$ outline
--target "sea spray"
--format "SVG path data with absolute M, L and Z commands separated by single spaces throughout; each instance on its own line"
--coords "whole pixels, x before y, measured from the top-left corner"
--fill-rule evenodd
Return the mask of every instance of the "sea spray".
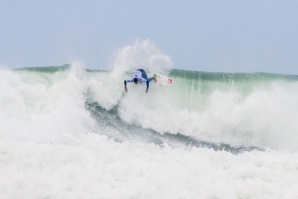
M 15 70 L 0 70 L 0 115 L 1 119 L 0 132 L 0 195 L 4 198 L 219 198 L 223 199 L 240 198 L 286 199 L 298 197 L 297 147 L 298 81 L 296 76 L 281 75 L 262 73 L 249 74 L 243 73 L 213 73 L 172 69 L 170 59 L 149 42 L 138 41 L 128 48 L 119 51 L 121 59 L 111 71 L 86 70 L 81 64 L 47 67 L 24 68 Z M 130 77 L 132 72 L 140 66 L 151 72 L 163 72 L 171 77 L 175 82 L 169 87 L 158 87 L 151 83 L 149 93 L 144 93 L 145 85 L 128 84 L 129 92 L 124 92 L 123 80 Z M 152 56 L 161 61 L 165 67 L 150 69 L 150 61 Z
M 235 146 L 251 146 L 296 151 L 298 138 L 296 133 L 297 125 L 295 119 L 298 115 L 297 98 L 298 85 L 296 76 L 261 74 L 217 74 L 201 72 L 199 76 L 193 74 L 198 72 L 187 72 L 175 69 L 171 69 L 167 72 L 174 80 L 173 85 L 166 87 L 158 87 L 152 82 L 148 93 L 146 94 L 144 85 L 128 84 L 129 91 L 125 94 L 122 79 L 114 79 L 113 71 L 97 71 L 77 69 L 74 65 L 68 69 L 50 73 L 48 72 L 19 70 L 15 71 L 2 71 L 3 75 L 2 84 L 8 92 L 2 95 L 2 115 L 6 120 L 7 125 L 2 125 L 2 128 L 8 128 L 15 121 L 19 121 L 19 125 L 26 125 L 31 122 L 41 121 L 36 124 L 43 126 L 45 121 L 41 117 L 55 117 L 48 124 L 54 121 L 59 122 L 59 127 L 68 124 L 54 115 L 60 112 L 59 117 L 65 117 L 72 112 L 78 111 L 79 115 L 89 117 L 86 124 L 96 122 L 90 115 L 84 104 L 90 103 L 108 110 L 114 110 L 113 115 L 121 120 L 123 125 L 133 125 L 146 129 L 151 129 L 161 134 L 168 133 L 185 135 L 197 140 L 213 143 L 223 143 Z M 81 118 L 73 115 L 74 121 Z M 91 131 L 97 128 L 92 126 Z M 96 126 L 101 126 L 99 121 Z M 82 123 L 78 121 L 76 125 Z
M 110 72 L 75 69 L 72 65 L 68 69 L 43 72 L 41 67 L 35 71 L 23 69 L 14 71 L 0 70 L 1 91 L 0 160 L 0 195 L 5 198 L 119 198 L 224 198 L 298 198 L 297 152 L 293 144 L 296 140 L 294 119 L 297 113 L 297 82 L 290 77 L 276 78 L 269 78 L 266 82 L 255 80 L 254 84 L 235 81 L 231 84 L 225 81 L 200 78 L 192 79 L 192 86 L 186 87 L 191 78 L 176 75 L 185 71 L 174 70 L 168 72 L 175 81 L 174 85 L 162 88 L 151 85 L 149 93 L 145 94 L 142 86 L 130 88 L 129 93 L 124 93 L 122 84 L 118 85 L 121 96 L 117 98 L 118 92 L 113 93 L 118 100 L 113 102 L 97 101 L 93 92 L 102 92 L 94 88 L 103 81 L 110 81 Z M 262 147 L 272 146 L 273 150 L 255 150 L 237 153 L 216 149 L 212 142 L 230 143 L 248 145 L 257 144 Z M 193 142 L 202 139 L 210 141 L 205 146 L 195 145 L 185 148 L 186 140 Z M 180 144 L 173 145 L 169 132 L 174 137 L 178 131 L 181 136 L 177 135 L 174 140 Z M 195 101 L 192 97 L 201 99 L 199 108 Z M 288 139 L 279 140 L 286 135 Z M 156 138 L 162 142 L 157 144 Z

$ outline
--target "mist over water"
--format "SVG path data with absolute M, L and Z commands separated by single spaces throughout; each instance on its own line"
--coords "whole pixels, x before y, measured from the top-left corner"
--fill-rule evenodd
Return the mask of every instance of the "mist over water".
M 298 140 L 296 119 L 298 115 L 298 78 L 294 76 L 279 75 L 262 73 L 244 74 L 213 73 L 178 70 L 174 68 L 170 57 L 163 54 L 154 44 L 148 41 L 137 41 L 132 45 L 119 50 L 109 71 L 86 70 L 81 64 L 75 64 L 53 67 L 0 70 L 0 115 L 1 119 L 0 132 L 0 195 L 4 198 L 236 198 L 297 198 L 298 172 Z M 151 83 L 147 95 L 145 85 L 128 84 L 128 93 L 124 92 L 123 80 L 128 78 L 137 68 L 144 68 L 149 76 L 158 73 L 170 76 L 173 80 L 173 85 L 165 87 L 159 87 Z

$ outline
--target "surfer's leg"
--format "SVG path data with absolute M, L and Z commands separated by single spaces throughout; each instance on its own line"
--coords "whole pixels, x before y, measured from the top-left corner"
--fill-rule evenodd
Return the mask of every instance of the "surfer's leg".
M 142 72 L 142 77 L 147 80 L 148 80 L 147 74 L 146 73 L 144 69 L 138 69 L 138 71 Z
M 154 74 L 154 76 L 148 79 L 148 83 L 149 82 L 153 80 L 154 80 L 155 84 L 156 82 L 156 74 Z
M 152 77 L 148 79 L 148 82 L 150 82 L 155 78 Z
M 142 73 L 142 74 L 146 72 L 145 71 L 144 69 L 138 69 L 137 71 L 143 72 Z

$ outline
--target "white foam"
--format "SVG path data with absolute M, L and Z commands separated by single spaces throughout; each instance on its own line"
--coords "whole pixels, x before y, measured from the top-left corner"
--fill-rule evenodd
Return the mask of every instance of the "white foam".
M 0 137 L 4 138 L 19 139 L 31 139 L 50 142 L 60 138 L 61 132 L 69 132 L 73 133 L 77 132 L 82 133 L 94 128 L 95 124 L 89 113 L 85 109 L 84 104 L 85 100 L 84 97 L 85 87 L 75 73 L 76 69 L 72 69 L 63 80 L 52 82 L 52 85 L 48 87 L 44 84 L 38 83 L 32 83 L 31 79 L 27 79 L 26 74 L 20 73 L 16 73 L 9 71 L 0 71 L 2 92 L 0 96 L 1 111 L 0 116 L 3 123 L 0 126 Z
M 252 152 L 235 155 L 222 151 L 216 152 L 210 149 L 194 149 L 190 151 L 178 148 L 174 149 L 165 145 L 165 149 L 154 145 L 127 142 L 119 143 L 108 140 L 104 135 L 94 134 L 77 135 L 71 134 L 68 141 L 60 143 L 39 143 L 28 141 L 19 141 L 15 140 L 10 142 L 0 140 L 0 195 L 5 198 L 59 198 L 186 198 L 266 198 L 270 199 L 293 198 L 298 196 L 297 187 L 298 183 L 297 172 L 297 154 L 293 154 L 277 152 Z
M 215 90 L 206 96 L 203 108 L 199 108 L 193 107 L 189 108 L 183 103 L 184 96 L 189 96 L 188 92 L 176 92 L 175 89 L 179 90 L 180 82 L 176 80 L 172 88 L 152 88 L 148 94 L 143 94 L 143 90 L 139 91 L 136 87 L 132 87 L 133 92 L 127 93 L 122 100 L 119 113 L 122 119 L 129 123 L 135 123 L 145 128 L 151 128 L 159 132 L 181 133 L 205 141 L 229 143 L 233 145 L 252 145 L 277 149 L 297 151 L 298 133 L 297 135 L 298 123 L 294 121 L 298 116 L 298 109 L 297 105 L 298 97 L 298 86 L 291 83 L 284 85 L 281 83 L 274 83 L 266 89 L 257 89 L 248 95 L 244 96 L 236 90 L 228 91 Z M 199 91 L 193 96 L 200 95 Z
M 76 65 L 69 70 L 52 74 L 43 74 L 2 70 L 0 72 L 0 120 L 0 197 L 5 198 L 219 198 L 223 199 L 238 198 L 288 199 L 298 197 L 298 180 L 297 173 L 298 155 L 296 151 L 297 132 L 297 83 L 277 83 L 265 88 L 259 88 L 246 95 L 233 89 L 229 91 L 215 90 L 202 97 L 195 88 L 184 92 L 185 81 L 176 79 L 175 84 L 166 88 L 150 87 L 149 93 L 145 94 L 145 86 L 129 85 L 129 92 L 123 95 L 123 80 L 127 75 L 121 72 L 101 73 L 85 73 L 81 66 Z M 202 139 L 214 141 L 224 141 L 232 143 L 256 144 L 290 151 L 255 151 L 234 155 L 227 152 L 201 148 L 186 149 L 169 147 L 165 144 L 164 148 L 155 145 L 127 140 L 121 143 L 115 142 L 104 135 L 96 133 L 101 130 L 85 108 L 86 91 L 104 108 L 109 109 L 118 104 L 120 117 L 127 123 L 133 123 L 160 131 L 179 132 Z M 199 99 L 204 104 L 199 108 L 195 99 Z M 192 96 L 191 102 L 185 101 L 187 95 Z M 182 101 L 177 97 L 183 96 Z
M 241 85 L 227 84 L 223 82 L 208 81 L 204 82 L 205 89 L 208 88 L 209 92 L 203 91 L 202 82 L 180 78 L 175 78 L 173 84 L 167 88 L 155 87 L 153 82 L 150 83 L 149 93 L 145 94 L 145 84 L 141 85 L 127 84 L 128 92 L 123 92 L 123 80 L 128 78 L 132 74 L 134 70 L 143 66 L 146 71 L 154 72 L 160 70 L 160 65 L 152 62 L 156 57 L 160 61 L 165 68 L 170 68 L 172 64 L 169 56 L 165 55 L 154 45 L 149 40 L 143 41 L 137 40 L 133 45 L 120 49 L 115 59 L 114 66 L 114 70 L 109 73 L 101 74 L 92 84 L 91 89 L 95 99 L 102 107 L 109 109 L 119 104 L 119 114 L 122 120 L 128 123 L 132 123 L 161 132 L 179 133 L 191 136 L 204 141 L 221 143 L 222 142 L 234 145 L 256 146 L 295 151 L 298 151 L 298 136 L 297 132 L 298 124 L 294 121 L 298 116 L 297 99 L 298 83 L 278 81 L 266 82 L 264 85 L 255 83 L 241 83 Z M 246 84 L 252 84 L 250 89 L 245 89 Z

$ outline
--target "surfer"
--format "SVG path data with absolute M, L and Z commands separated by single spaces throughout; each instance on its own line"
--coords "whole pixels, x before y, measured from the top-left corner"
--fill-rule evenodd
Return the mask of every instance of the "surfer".
M 149 86 L 149 82 L 153 80 L 154 80 L 155 84 L 156 82 L 156 74 L 154 74 L 154 76 L 148 79 L 147 75 L 144 69 L 139 69 L 134 72 L 134 73 L 131 77 L 131 79 L 125 80 L 124 81 L 125 90 L 126 92 L 128 91 L 127 86 L 126 87 L 127 82 L 135 82 L 133 83 L 138 84 L 139 81 L 141 83 L 146 82 L 146 93 L 148 92 Z

